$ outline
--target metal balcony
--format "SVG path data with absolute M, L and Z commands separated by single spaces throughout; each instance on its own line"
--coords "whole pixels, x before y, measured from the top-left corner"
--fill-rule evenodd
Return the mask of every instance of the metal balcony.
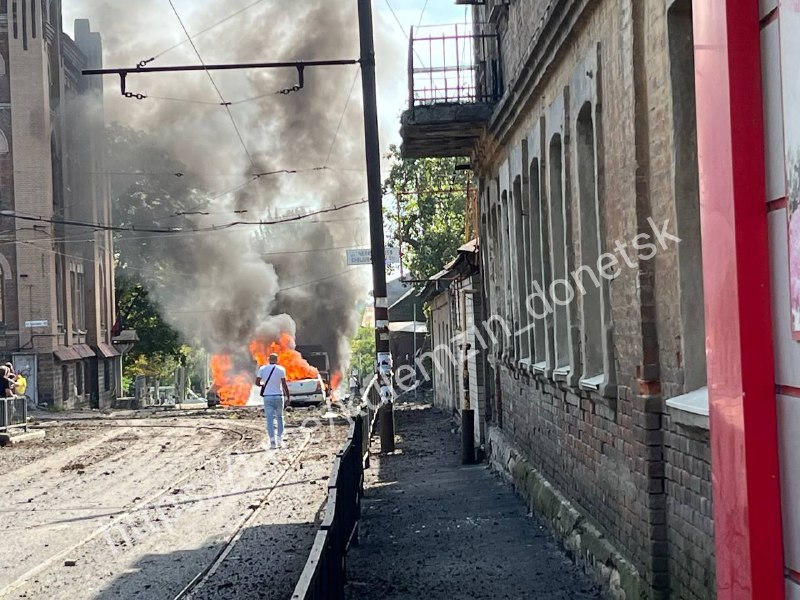
M 410 158 L 467 156 L 486 129 L 494 105 L 502 94 L 502 75 L 500 70 L 499 39 L 496 33 L 477 33 L 473 25 L 454 25 L 446 27 L 412 29 L 408 57 L 409 107 L 401 116 L 402 156 Z

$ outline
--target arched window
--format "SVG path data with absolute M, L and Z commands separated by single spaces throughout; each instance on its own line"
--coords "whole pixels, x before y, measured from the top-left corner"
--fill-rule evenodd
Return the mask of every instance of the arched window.
M 7 154 L 9 151 L 9 145 L 6 137 L 4 133 L 0 129 L 0 154 Z
M 528 210 L 530 235 L 529 236 L 531 263 L 531 295 L 534 291 L 534 283 L 538 284 L 540 290 L 546 290 L 549 285 L 547 274 L 551 271 L 548 263 L 550 251 L 549 242 L 546 235 L 547 228 L 543 220 L 540 169 L 540 162 L 537 156 L 530 161 Z M 530 306 L 525 306 L 528 310 L 533 309 L 534 326 L 533 330 L 533 352 L 534 362 L 540 366 L 546 363 L 546 336 L 545 317 L 547 313 L 544 306 L 544 296 L 540 293 L 532 296 Z
M 599 226 L 596 169 L 596 148 L 592 104 L 588 102 L 583 105 L 578 116 L 576 131 L 577 143 L 577 172 L 578 194 L 580 205 L 580 232 L 582 269 L 589 266 L 588 273 L 589 277 L 584 273 L 574 275 L 575 281 L 581 291 L 582 297 L 582 321 L 581 325 L 583 360 L 583 378 L 588 379 L 603 373 L 603 335 L 604 329 L 602 305 L 602 283 L 593 270 L 597 266 L 601 253 L 601 238 Z
M 549 291 L 551 301 L 555 303 L 553 318 L 554 342 L 554 351 L 551 359 L 554 369 L 564 371 L 570 368 L 569 336 L 569 315 L 567 307 L 571 299 L 568 295 L 571 288 L 567 279 L 566 238 L 567 227 L 564 208 L 563 151 L 561 134 L 555 134 L 551 139 L 549 148 L 550 232 L 551 264 L 551 279 Z M 560 283 L 563 289 L 556 289 Z

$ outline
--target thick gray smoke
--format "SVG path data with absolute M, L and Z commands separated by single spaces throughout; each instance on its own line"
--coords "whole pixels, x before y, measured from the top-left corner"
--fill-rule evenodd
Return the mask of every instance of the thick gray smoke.
M 130 156 L 115 156 L 115 169 L 128 162 L 130 169 L 156 172 L 172 189 L 168 199 L 149 198 L 147 207 L 125 213 L 133 224 L 178 227 L 205 227 L 240 220 L 271 219 L 360 200 L 366 193 L 360 84 L 357 80 L 347 111 L 343 112 L 358 69 L 354 66 L 306 69 L 304 90 L 286 95 L 274 93 L 297 83 L 295 69 L 214 73 L 214 78 L 230 107 L 250 155 L 245 153 L 228 116 L 206 74 L 129 76 L 128 89 L 149 96 L 145 101 L 120 98 L 117 79 L 106 78 L 106 120 L 144 133 L 130 148 Z M 343 366 L 347 358 L 347 338 L 357 327 L 356 305 L 368 289 L 369 269 L 345 267 L 345 248 L 363 245 L 368 240 L 365 204 L 296 223 L 228 229 L 223 232 L 141 237 L 141 276 L 164 309 L 165 316 L 190 341 L 199 341 L 210 351 L 240 352 L 254 336 L 273 337 L 281 331 L 296 332 L 298 344 L 321 344 L 332 353 L 334 366 Z M 352 0 L 305 0 L 301 3 L 265 0 L 195 40 L 205 63 L 358 58 L 357 8 Z M 107 0 L 64 1 L 65 17 L 85 16 L 103 37 L 105 66 L 130 66 L 154 56 L 154 65 L 197 64 L 198 60 L 189 43 L 160 54 L 186 38 L 168 4 L 162 0 L 145 0 L 135 3 Z M 192 35 L 254 1 L 234 2 L 175 2 Z M 118 175 L 111 186 L 134 204 L 141 199 L 136 190 L 149 184 L 142 177 Z M 381 46 L 378 33 L 379 55 L 402 63 L 403 48 Z M 300 173 L 254 176 L 284 169 Z M 397 88 L 398 81 L 385 81 L 386 88 Z M 176 197 L 184 210 L 174 211 Z M 386 115 L 388 127 L 396 115 Z M 157 270 L 147 265 L 167 265 Z

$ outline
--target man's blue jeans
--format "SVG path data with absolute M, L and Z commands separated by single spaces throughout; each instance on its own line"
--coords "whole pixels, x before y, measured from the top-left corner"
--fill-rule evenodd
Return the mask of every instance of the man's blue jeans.
M 264 397 L 264 406 L 268 435 L 271 443 L 275 441 L 274 421 L 277 417 L 277 423 L 278 429 L 277 434 L 280 439 L 283 435 L 283 410 L 284 400 L 282 396 L 276 395 L 268 395 Z

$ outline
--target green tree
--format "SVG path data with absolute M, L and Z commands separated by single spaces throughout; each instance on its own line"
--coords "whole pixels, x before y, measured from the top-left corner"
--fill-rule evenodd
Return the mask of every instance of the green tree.
M 352 367 L 358 369 L 362 377 L 369 376 L 373 373 L 374 369 L 376 353 L 375 340 L 375 330 L 371 327 L 367 327 L 361 326 L 351 341 L 351 361 Z
M 188 172 L 184 165 L 170 156 L 156 137 L 112 123 L 107 129 L 106 165 L 111 174 L 112 211 L 115 223 L 122 226 L 147 227 L 189 227 L 189 215 L 203 210 L 209 205 L 197 178 Z M 181 253 L 176 249 L 173 239 L 156 233 L 126 232 L 115 234 L 117 312 L 123 328 L 136 330 L 140 340 L 124 360 L 124 377 L 129 378 L 141 375 L 170 379 L 178 365 L 185 364 L 191 349 L 184 346 L 179 333 L 163 319 L 160 307 L 147 290 L 157 288 L 175 273 L 174 261 Z
M 136 329 L 140 341 L 125 355 L 124 364 L 125 376 L 132 377 L 141 375 L 169 379 L 177 367 L 186 361 L 187 349 L 181 342 L 179 333 L 163 320 L 158 305 L 153 302 L 141 281 L 130 280 L 123 273 L 116 278 L 118 313 L 122 326 L 127 329 Z
M 456 166 L 463 163 L 465 159 L 447 158 L 403 159 L 397 146 L 392 145 L 388 157 L 393 162 L 390 173 L 384 184 L 384 193 L 393 195 L 398 204 L 396 210 L 386 210 L 386 219 L 391 239 L 402 246 L 404 264 L 415 278 L 426 279 L 437 273 L 456 256 L 457 249 L 465 243 L 465 216 L 467 197 L 465 176 L 456 171 Z
M 172 157 L 154 136 L 112 123 L 107 130 L 106 165 L 113 174 L 111 178 L 112 210 L 115 224 L 126 227 L 191 228 L 190 216 L 204 211 L 210 203 L 196 176 L 188 172 L 186 166 Z M 158 285 L 173 261 L 176 251 L 173 238 L 156 233 L 125 232 L 115 234 L 115 246 L 118 258 L 118 272 L 127 273 L 132 280 L 138 278 L 148 283 Z

